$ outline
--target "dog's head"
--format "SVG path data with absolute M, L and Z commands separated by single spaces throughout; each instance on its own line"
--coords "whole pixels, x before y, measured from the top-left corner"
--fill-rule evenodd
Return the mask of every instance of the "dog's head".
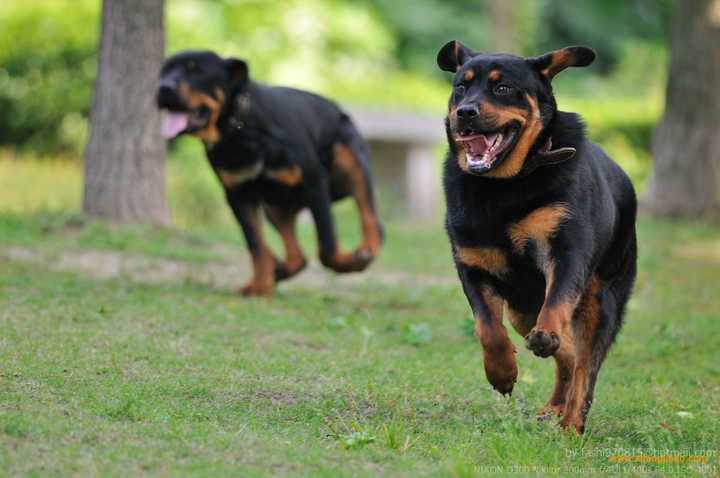
M 157 104 L 160 109 L 165 110 L 162 128 L 163 136 L 168 139 L 183 134 L 192 134 L 207 142 L 216 142 L 220 135 L 217 125 L 218 118 L 226 102 L 230 96 L 245 87 L 248 81 L 248 68 L 244 61 L 232 58 L 224 59 L 210 51 L 185 51 L 168 58 L 163 64 L 160 74 L 160 84 L 157 94 Z
M 592 49 L 579 46 L 565 48 L 536 57 L 526 58 L 505 54 L 483 54 L 472 51 L 457 41 L 451 41 L 441 48 L 437 57 L 438 66 L 443 70 L 454 73 L 453 88 L 449 101 L 449 109 L 446 123 L 449 142 L 461 169 L 470 174 L 501 178 L 511 178 L 520 172 L 529 154 L 541 148 L 546 140 L 545 129 L 555 116 L 556 106 L 551 85 L 552 77 L 569 66 L 587 66 L 596 58 Z

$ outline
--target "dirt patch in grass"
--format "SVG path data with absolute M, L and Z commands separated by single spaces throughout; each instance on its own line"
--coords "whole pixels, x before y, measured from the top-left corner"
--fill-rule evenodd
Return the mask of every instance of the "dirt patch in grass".
M 673 248 L 673 255 L 679 258 L 708 263 L 720 264 L 720 240 L 714 240 L 696 241 L 678 245 Z
M 236 288 L 250 276 L 250 268 L 248 258 L 240 259 L 236 257 L 224 262 L 213 261 L 200 263 L 114 251 L 85 249 L 81 250 L 66 249 L 60 252 L 52 252 L 38 248 L 19 246 L 6 246 L 0 250 L 0 260 L 5 260 L 37 264 L 53 270 L 80 273 L 99 279 L 109 279 L 122 278 L 142 283 L 185 282 L 199 284 L 215 288 L 232 289 Z M 451 278 L 383 270 L 376 266 L 363 273 L 340 275 L 329 272 L 316 263 L 311 263 L 305 271 L 295 279 L 287 283 L 283 283 L 281 287 L 309 287 L 319 289 L 333 288 L 344 285 L 371 284 L 425 286 L 456 286 L 456 281 Z

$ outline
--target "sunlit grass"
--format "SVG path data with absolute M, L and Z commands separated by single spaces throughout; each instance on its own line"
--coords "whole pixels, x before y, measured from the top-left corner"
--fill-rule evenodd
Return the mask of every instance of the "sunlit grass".
M 69 161 L 65 158 L 53 157 L 44 158 L 26 157 L 19 157 L 7 150 L 0 150 L 0 211 L 17 213 L 47 210 L 79 210 L 82 191 L 80 163 L 73 161 Z

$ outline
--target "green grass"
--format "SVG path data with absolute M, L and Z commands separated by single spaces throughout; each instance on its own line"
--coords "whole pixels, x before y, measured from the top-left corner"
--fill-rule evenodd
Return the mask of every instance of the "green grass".
M 602 466 L 647 467 L 633 476 L 661 476 L 673 471 L 666 465 L 609 463 L 604 453 L 638 448 L 699 454 L 699 450 L 715 450 L 707 465 L 674 465 L 679 472 L 693 476 L 717 474 L 720 418 L 720 366 L 717 361 L 720 265 L 720 230 L 698 224 L 677 224 L 643 219 L 640 223 L 640 274 L 625 326 L 603 369 L 585 437 L 562 432 L 550 423 L 537 423 L 533 415 L 549 395 L 553 377 L 552 362 L 535 358 L 516 340 L 521 378 L 511 399 L 493 392 L 483 376 L 480 348 L 468 333 L 468 308 L 459 286 L 369 283 L 318 290 L 304 285 L 302 275 L 271 300 L 242 300 L 228 291 L 187 282 L 146 285 L 120 279 L 100 281 L 39 265 L 0 260 L 0 473 L 15 476 L 90 475 L 231 476 L 472 476 L 517 470 L 519 476 L 576 475 L 601 476 Z M 187 232 L 78 223 L 48 215 L 0 215 L 0 252 L 11 243 L 44 250 L 67 247 L 111 249 L 202 262 L 222 252 L 204 252 L 227 242 L 208 231 Z M 379 268 L 453 278 L 441 227 L 390 224 L 387 243 Z

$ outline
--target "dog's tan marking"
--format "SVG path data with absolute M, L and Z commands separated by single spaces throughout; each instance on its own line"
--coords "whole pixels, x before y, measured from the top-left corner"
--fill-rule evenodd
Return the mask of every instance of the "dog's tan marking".
M 216 87 L 214 90 L 215 96 L 217 100 L 221 105 L 224 104 L 225 100 L 225 94 L 221 87 Z
M 270 170 L 265 170 L 264 175 L 270 180 L 281 183 L 287 186 L 298 186 L 302 181 L 302 169 L 298 166 L 292 166 L 286 168 Z
M 214 98 L 210 95 L 193 90 L 186 82 L 181 82 L 178 87 L 178 91 L 190 109 L 205 107 L 210 111 L 210 115 L 207 125 L 202 129 L 190 133 L 200 139 L 208 145 L 214 145 L 220 138 L 220 133 L 217 127 L 217 121 L 225 98 L 223 93 L 218 98 Z M 217 88 L 215 92 L 217 95 Z
M 502 164 L 486 173 L 484 176 L 500 178 L 507 178 L 512 177 L 518 174 L 522 168 L 526 159 L 530 149 L 535 142 L 542 128 L 540 113 L 536 99 L 529 95 L 525 95 L 531 110 L 525 113 L 523 120 L 519 120 L 519 111 L 514 111 L 508 107 L 506 115 L 512 114 L 514 116 L 518 113 L 517 118 L 521 125 L 520 136 L 513 150 L 509 152 Z
M 296 274 L 306 266 L 306 260 L 304 254 L 297 240 L 295 233 L 295 229 L 297 214 L 297 210 L 289 211 L 279 207 L 272 206 L 265 204 L 264 207 L 267 217 L 274 226 L 280 235 L 286 251 L 285 261 L 281 264 L 282 272 L 280 277 L 276 272 L 276 279 L 283 279 L 291 277 Z
M 538 413 L 539 417 L 548 414 L 558 416 L 562 416 L 564 411 L 567 393 L 572 378 L 575 361 L 575 346 L 572 332 L 568 330 L 564 334 L 560 336 L 560 345 L 557 351 L 553 355 L 556 366 L 555 382 L 549 400 Z
M 601 287 L 601 280 L 594 274 L 590 279 L 583 295 L 576 309 L 573 324 L 574 350 L 574 364 L 571 381 L 567 386 L 567 393 L 563 416 L 560 425 L 564 428 L 571 426 L 581 435 L 584 431 L 586 414 L 590 406 L 590 401 L 592 393 L 589 374 L 592 367 L 591 363 L 594 337 L 600 320 L 600 306 L 598 297 Z
M 456 69 L 455 71 L 459 70 L 461 66 L 459 63 L 460 55 L 460 43 L 456 41 L 454 43 L 454 54 L 456 65 Z
M 565 49 L 561 49 L 552 53 L 549 65 L 541 71 L 542 74 L 550 78 L 554 77 L 559 72 L 570 66 L 573 61 L 573 57 L 569 50 Z
M 239 289 L 238 293 L 245 296 L 268 296 L 272 295 L 275 281 L 274 274 L 275 260 L 271 251 L 264 239 L 262 231 L 262 224 L 259 213 L 258 207 L 249 207 L 248 211 L 248 218 L 252 226 L 253 234 L 255 234 L 258 245 L 257 250 L 251 252 L 253 270 L 251 278 L 247 284 Z
M 456 159 L 460 168 L 464 171 L 468 172 L 469 170 L 467 162 L 467 157 L 464 149 L 462 146 L 458 146 L 458 149 Z
M 355 199 L 360 217 L 363 239 L 360 249 L 374 257 L 378 254 L 381 246 L 381 237 L 379 225 L 376 215 L 373 208 L 368 185 L 364 175 L 352 150 L 343 144 L 337 143 L 334 147 L 334 165 L 347 174 L 351 182 L 353 199 Z
M 546 247 L 549 239 L 556 233 L 558 228 L 562 221 L 570 216 L 570 212 L 568 206 L 563 203 L 555 203 L 534 210 L 518 222 L 511 225 L 508 230 L 508 234 L 513 246 L 514 250 L 519 253 L 523 252 L 528 241 L 532 239 L 536 241 L 540 247 Z
M 530 95 L 526 95 L 530 110 L 526 110 L 516 107 L 499 107 L 487 102 L 480 103 L 480 110 L 482 115 L 487 115 L 493 124 L 488 126 L 494 129 L 500 129 L 512 122 L 518 123 L 520 128 L 514 149 L 508 152 L 506 158 L 498 167 L 487 172 L 483 176 L 502 178 L 514 177 L 521 170 L 530 149 L 535 142 L 542 128 L 539 110 L 536 99 Z M 461 144 L 457 144 L 458 151 L 457 160 L 461 169 L 468 172 L 467 162 L 464 148 Z M 451 110 L 449 117 L 451 124 L 456 123 L 455 111 Z
M 506 274 L 508 271 L 507 259 L 504 252 L 500 249 L 491 247 L 485 248 L 459 247 L 456 252 L 456 258 L 463 264 L 469 267 L 482 269 L 494 275 L 500 276 Z
M 517 333 L 524 337 L 526 335 L 531 331 L 535 324 L 537 319 L 535 315 L 528 314 L 524 314 L 513 309 L 508 305 L 505 310 L 505 315 Z
M 230 170 L 218 169 L 217 174 L 224 187 L 228 189 L 232 188 L 258 177 L 262 169 L 262 162 L 257 162 L 249 166 L 236 170 Z
M 503 394 L 511 393 L 517 377 L 517 366 L 515 358 L 515 349 L 508 337 L 507 331 L 502 322 L 504 300 L 491 289 L 483 288 L 480 292 L 487 307 L 489 316 L 477 315 L 475 319 L 475 334 L 483 349 L 483 363 L 487 379 L 496 390 Z
M 466 70 L 464 74 L 464 80 L 468 82 L 472 81 L 472 80 L 474 77 L 474 73 L 472 69 L 470 68 Z
M 488 78 L 492 81 L 496 81 L 500 79 L 500 71 L 496 69 L 494 69 L 488 74 Z

